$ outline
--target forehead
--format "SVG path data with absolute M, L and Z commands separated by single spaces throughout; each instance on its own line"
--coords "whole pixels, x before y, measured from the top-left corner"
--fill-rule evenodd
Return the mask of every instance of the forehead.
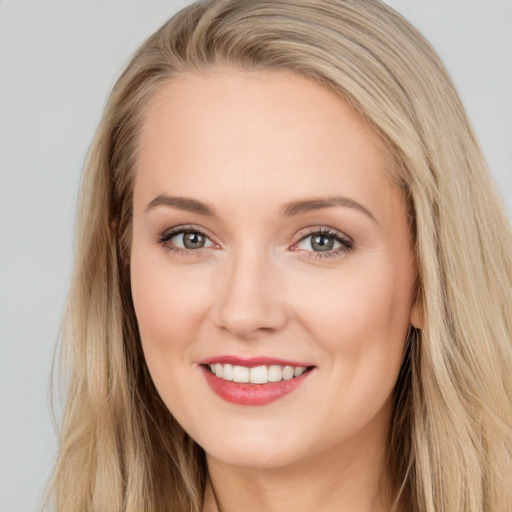
M 390 159 L 382 142 L 345 101 L 334 92 L 308 79 L 290 72 L 278 71 L 245 72 L 231 70 L 205 73 L 187 73 L 170 81 L 155 95 L 146 111 L 142 127 L 136 172 L 135 197 L 148 202 L 161 193 L 190 195 L 191 191 L 202 200 L 224 202 L 239 198 L 241 205 L 249 206 L 264 197 L 267 204 L 273 201 L 277 204 L 288 198 L 332 194 L 351 195 L 354 200 L 373 202 L 391 187 L 387 174 Z

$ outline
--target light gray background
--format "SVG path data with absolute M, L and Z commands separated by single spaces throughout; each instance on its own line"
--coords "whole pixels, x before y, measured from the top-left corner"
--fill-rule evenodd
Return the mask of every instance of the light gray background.
M 0 512 L 27 512 L 36 509 L 55 454 L 56 443 L 48 407 L 48 377 L 70 274 L 75 201 L 82 163 L 109 90 L 133 50 L 177 9 L 189 2 L 178 0 L 42 0 L 36 1 L 0 0 Z M 511 213 L 512 209 L 512 0 L 388 0 L 424 32 L 441 54 L 453 76 L 474 124 L 490 166 Z

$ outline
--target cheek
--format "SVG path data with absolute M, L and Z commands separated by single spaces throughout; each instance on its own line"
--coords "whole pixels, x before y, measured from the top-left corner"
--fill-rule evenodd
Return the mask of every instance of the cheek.
M 197 273 L 192 278 L 186 268 L 175 267 L 171 269 L 161 254 L 155 254 L 156 258 L 150 253 L 139 251 L 134 245 L 131 262 L 131 276 L 132 296 L 143 347 L 149 365 L 154 358 L 169 360 L 176 354 L 187 356 L 186 349 L 189 343 L 197 334 L 197 329 L 203 317 L 209 295 L 207 280 Z M 158 246 L 154 252 L 163 251 Z
M 132 295 L 144 356 L 154 384 L 165 404 L 182 425 L 186 425 L 188 417 L 194 417 L 194 412 L 190 410 L 190 404 L 200 403 L 201 398 L 198 394 L 197 389 L 186 385 L 195 369 L 193 352 L 201 323 L 203 322 L 208 294 L 207 281 L 201 278 L 191 280 L 185 269 L 177 267 L 170 268 L 161 253 L 155 256 L 147 251 L 138 251 L 134 243 L 131 261 L 131 273 Z
M 412 277 L 399 272 L 393 272 L 393 267 L 382 265 L 365 265 L 365 271 L 346 272 L 338 277 L 309 290 L 300 316 L 312 339 L 323 348 L 330 374 L 336 385 L 332 388 L 335 395 L 341 397 L 345 407 L 325 414 L 344 414 L 348 411 L 357 412 L 354 417 L 365 417 L 379 409 L 392 393 L 401 365 L 409 325 L 410 305 L 413 290 Z M 344 416 L 335 421 L 352 421 Z
M 397 275 L 389 269 L 383 272 L 382 267 L 367 267 L 363 269 L 340 273 L 338 277 L 332 275 L 324 281 L 317 281 L 314 287 L 307 282 L 300 293 L 301 304 L 297 303 L 302 312 L 301 316 L 308 325 L 309 330 L 317 333 L 316 338 L 330 344 L 333 352 L 346 349 L 356 350 L 372 340 L 380 340 L 384 343 L 401 337 L 402 333 L 408 329 L 412 291 L 409 277 Z

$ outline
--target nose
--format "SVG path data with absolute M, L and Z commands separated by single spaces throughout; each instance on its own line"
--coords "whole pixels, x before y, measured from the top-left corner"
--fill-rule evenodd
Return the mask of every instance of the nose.
M 214 320 L 218 328 L 229 332 L 232 336 L 242 339 L 256 338 L 264 333 L 275 332 L 280 330 L 287 324 L 289 316 L 285 302 L 281 276 L 276 264 L 272 262 L 270 257 L 260 254 L 248 254 L 232 255 L 225 260 L 223 271 L 217 274 L 216 288 L 219 292 L 214 308 Z

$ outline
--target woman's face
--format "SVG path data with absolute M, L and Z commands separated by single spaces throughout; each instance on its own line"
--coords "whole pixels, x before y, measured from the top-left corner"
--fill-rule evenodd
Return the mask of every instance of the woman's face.
M 132 294 L 146 361 L 158 392 L 176 419 L 212 458 L 231 464 L 260 467 L 277 467 L 319 455 L 384 445 L 392 407 L 392 393 L 402 360 L 409 325 L 416 322 L 417 313 L 412 304 L 416 271 L 403 199 L 389 178 L 388 160 L 378 139 L 340 97 L 308 79 L 285 72 L 254 72 L 221 71 L 202 74 L 186 74 L 168 83 L 153 99 L 144 121 L 134 189 L 133 240 L 131 258 Z

